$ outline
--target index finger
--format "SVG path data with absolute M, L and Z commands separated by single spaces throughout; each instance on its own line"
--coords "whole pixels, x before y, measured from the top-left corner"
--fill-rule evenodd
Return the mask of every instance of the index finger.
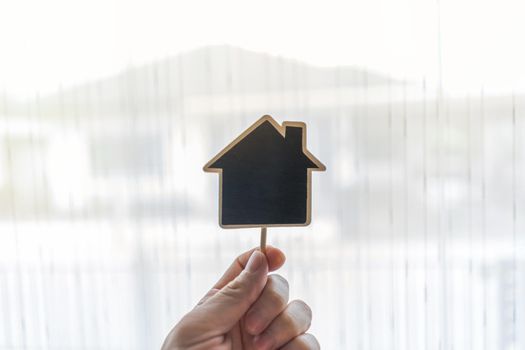
M 228 283 L 237 277 L 244 269 L 249 258 L 254 250 L 258 250 L 260 248 L 253 248 L 237 257 L 234 261 L 215 285 L 213 288 L 217 289 L 221 289 Z M 272 246 L 266 246 L 266 256 L 268 263 L 269 271 L 274 271 L 280 268 L 285 262 L 286 258 L 283 252 L 279 249 Z

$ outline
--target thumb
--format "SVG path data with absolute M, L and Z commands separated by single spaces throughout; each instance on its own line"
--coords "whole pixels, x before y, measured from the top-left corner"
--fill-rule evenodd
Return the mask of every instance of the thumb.
M 225 332 L 231 329 L 235 323 L 239 321 L 249 308 L 257 299 L 262 291 L 267 281 L 268 265 L 265 255 L 258 250 L 255 250 L 250 257 L 243 271 L 234 279 L 198 307 L 198 313 L 202 312 L 208 326 L 214 331 Z

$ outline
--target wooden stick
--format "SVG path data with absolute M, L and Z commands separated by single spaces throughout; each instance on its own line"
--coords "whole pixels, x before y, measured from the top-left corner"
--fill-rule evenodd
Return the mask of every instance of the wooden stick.
M 261 227 L 260 247 L 261 252 L 265 254 L 266 254 L 266 246 L 267 232 L 267 228 L 265 227 Z

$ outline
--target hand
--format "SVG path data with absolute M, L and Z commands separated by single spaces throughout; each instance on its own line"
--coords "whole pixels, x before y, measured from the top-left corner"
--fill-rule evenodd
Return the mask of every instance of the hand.
M 312 316 L 310 308 L 304 302 L 296 300 L 288 303 L 289 291 L 288 282 L 280 275 L 268 275 L 268 272 L 276 270 L 284 264 L 285 255 L 278 248 L 267 247 L 266 256 L 256 248 L 244 253 L 235 260 L 216 284 L 204 297 L 193 310 L 186 314 L 171 331 L 165 341 L 162 350 L 266 350 L 274 349 L 293 350 L 320 349 L 319 344 L 313 335 L 306 333 L 310 325 Z

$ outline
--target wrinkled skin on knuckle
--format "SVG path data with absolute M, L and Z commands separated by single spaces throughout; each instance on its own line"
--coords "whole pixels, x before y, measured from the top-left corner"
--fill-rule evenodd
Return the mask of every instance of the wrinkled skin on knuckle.
M 227 293 L 227 295 L 238 296 L 246 286 L 246 284 L 243 280 L 239 279 L 234 279 L 227 284 L 226 288 L 224 288 L 219 292 L 223 293 Z
M 243 271 L 239 277 L 229 282 L 226 287 L 220 290 L 219 293 L 236 299 L 240 299 L 245 291 L 249 289 L 249 279 L 248 272 Z
M 237 278 L 231 281 L 223 288 L 217 293 L 228 299 L 231 299 L 232 303 L 240 303 L 245 304 L 246 307 L 255 301 L 259 295 L 260 290 L 258 288 L 254 288 L 252 284 L 252 277 L 248 271 L 244 271 L 240 274 L 246 274 L 241 278 Z

